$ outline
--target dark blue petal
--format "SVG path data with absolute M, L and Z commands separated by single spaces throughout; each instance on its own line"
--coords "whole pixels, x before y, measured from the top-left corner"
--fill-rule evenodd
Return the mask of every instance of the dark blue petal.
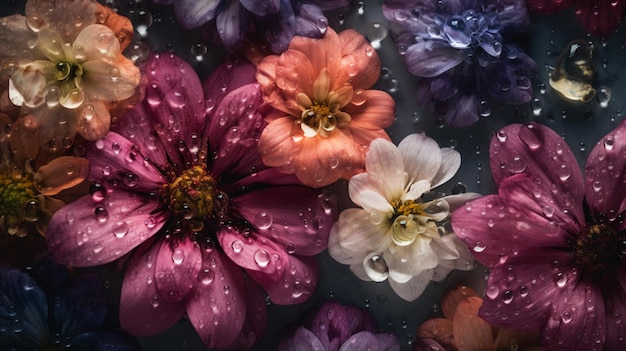
M 73 280 L 71 285 L 62 293 L 56 296 L 51 304 L 53 312 L 55 326 L 54 330 L 64 336 L 70 338 L 83 332 L 96 329 L 101 325 L 106 315 L 107 307 L 106 302 L 101 295 L 101 285 L 98 277 L 90 274 L 86 274 L 77 277 Z
M 238 1 L 229 1 L 226 7 L 217 15 L 216 24 L 218 32 L 227 51 L 232 52 L 230 53 L 237 51 L 242 45 L 247 33 L 250 14 Z
M 48 331 L 48 325 L 47 321 L 48 311 L 48 307 L 45 296 L 43 292 L 31 276 L 16 269 L 0 267 L 0 335 L 4 334 L 3 340 L 27 347 L 33 348 L 42 344 L 47 337 Z
M 519 104 L 528 102 L 532 97 L 532 90 L 531 79 L 536 73 L 537 68 L 535 61 L 520 50 L 510 47 L 506 47 L 501 59 L 487 66 L 481 76 L 481 80 L 478 84 L 483 86 L 490 98 L 499 103 L 514 104 Z M 506 57 L 508 52 L 515 49 L 515 58 Z
M 294 10 L 296 22 L 295 21 L 296 35 L 308 37 L 319 38 L 323 36 L 328 26 L 328 20 L 319 8 L 316 6 L 308 4 L 303 4 L 297 3 L 293 8 Z
M 265 0 L 261 1 L 257 0 L 239 0 L 242 6 L 246 8 L 250 12 L 255 15 L 260 16 L 274 15 L 279 12 L 280 4 L 280 0 Z
M 109 351 L 113 350 L 118 351 L 129 351 L 142 350 L 136 339 L 133 338 L 125 334 L 117 332 L 91 332 L 78 335 L 71 342 L 70 351 Z
M 479 104 L 475 95 L 466 95 L 446 101 L 446 105 L 447 111 L 445 117 L 446 121 L 449 126 L 459 128 L 468 126 L 478 121 L 479 119 Z
M 272 16 L 264 18 L 262 22 L 258 22 L 257 26 L 259 30 L 265 33 L 265 38 L 270 47 L 271 50 L 276 53 L 281 53 L 286 50 L 289 44 L 296 32 L 295 26 L 296 22 L 294 11 L 291 3 L 287 0 L 281 0 L 281 13 L 277 16 Z

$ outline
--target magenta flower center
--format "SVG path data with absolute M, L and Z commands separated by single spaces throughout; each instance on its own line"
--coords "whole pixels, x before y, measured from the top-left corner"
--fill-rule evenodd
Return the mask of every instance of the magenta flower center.
M 9 171 L 0 171 L 0 226 L 10 234 L 17 234 L 19 226 L 22 222 L 33 222 L 38 220 L 42 210 L 41 205 L 36 198 L 36 191 L 33 185 L 32 177 L 19 171 L 7 170 Z
M 596 272 L 617 267 L 626 253 L 626 239 L 622 233 L 617 231 L 613 226 L 605 224 L 595 224 L 586 226 L 577 240 L 573 242 L 572 253 L 575 263 L 586 272 Z
M 202 225 L 202 221 L 211 215 L 214 206 L 215 186 L 215 180 L 200 166 L 195 166 L 186 170 L 179 176 L 174 179 L 170 184 L 166 185 L 164 200 L 171 212 L 195 224 L 194 232 L 200 230 Z

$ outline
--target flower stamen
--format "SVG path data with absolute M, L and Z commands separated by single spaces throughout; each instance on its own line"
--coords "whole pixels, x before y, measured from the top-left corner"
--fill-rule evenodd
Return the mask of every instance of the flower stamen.
M 36 190 L 33 184 L 32 177 L 28 174 L 22 174 L 22 172 L 14 172 L 10 170 L 8 171 L 0 171 L 0 224 L 2 228 L 12 235 L 25 236 L 26 232 L 20 229 L 22 223 L 27 222 L 33 222 L 38 220 L 42 210 L 39 201 L 36 197 Z
M 196 226 L 211 215 L 214 206 L 215 190 L 215 180 L 200 166 L 195 166 L 186 170 L 169 184 L 165 185 L 164 194 L 166 194 L 164 201 L 171 212 L 189 221 L 195 231 L 199 230 Z
M 577 240 L 572 243 L 572 249 L 571 253 L 577 266 L 587 272 L 592 273 L 614 268 L 621 264 L 621 260 L 626 254 L 626 238 L 622 233 L 617 231 L 613 226 L 605 224 L 593 224 L 585 227 Z

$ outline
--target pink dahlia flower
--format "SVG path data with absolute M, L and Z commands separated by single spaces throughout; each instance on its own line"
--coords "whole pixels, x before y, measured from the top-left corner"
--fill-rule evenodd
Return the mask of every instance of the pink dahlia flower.
M 255 65 L 240 61 L 229 61 L 215 71 L 202 86 L 194 71 L 187 63 L 171 54 L 155 54 L 146 63 L 144 69 L 147 80 L 145 101 L 129 111 L 122 123 L 87 150 L 87 157 L 92 160 L 89 177 L 93 180 L 92 193 L 64 207 L 51 221 L 47 235 L 48 248 L 56 261 L 73 266 L 95 266 L 119 259 L 136 248 L 129 260 L 121 292 L 120 320 L 123 328 L 137 336 L 154 335 L 170 327 L 186 314 L 207 347 L 239 349 L 246 348 L 258 341 L 264 331 L 266 311 L 262 287 L 275 304 L 293 304 L 307 300 L 316 287 L 318 272 L 312 256 L 325 249 L 329 230 L 336 216 L 334 201 L 314 190 L 303 186 L 294 177 L 264 166 L 256 150 L 258 139 L 265 124 L 258 109 L 262 102 L 260 90 L 254 79 Z
M 372 140 L 378 138 L 390 140 L 384 129 L 390 126 L 394 119 L 395 102 L 387 92 L 369 89 L 378 81 L 381 64 L 377 53 L 362 35 L 353 30 L 346 30 L 338 34 L 329 28 L 321 39 L 295 36 L 285 53 L 265 57 L 259 62 L 257 76 L 264 98 L 276 111 L 265 116 L 270 125 L 262 133 L 259 143 L 259 150 L 266 165 L 279 168 L 286 173 L 295 173 L 304 184 L 314 187 L 326 186 L 342 178 L 347 179 L 364 169 L 365 155 Z
M 624 216 L 626 209 L 624 177 L 626 162 L 626 121 L 599 142 L 590 153 L 583 178 L 574 155 L 560 136 L 549 128 L 536 124 L 513 124 L 498 131 L 491 141 L 490 160 L 493 177 L 498 187 L 498 194 L 485 196 L 468 203 L 452 213 L 452 225 L 456 234 L 472 249 L 476 259 L 491 269 L 480 316 L 491 323 L 514 329 L 541 331 L 544 347 L 553 350 L 623 350 L 624 320 L 626 313 L 626 242 Z
M 584 27 L 586 31 L 594 35 L 606 37 L 612 34 L 618 29 L 622 22 L 626 2 L 622 0 L 609 1 L 587 0 L 526 0 L 527 4 L 529 10 L 540 14 L 554 14 L 570 6 L 574 8 L 577 20 Z

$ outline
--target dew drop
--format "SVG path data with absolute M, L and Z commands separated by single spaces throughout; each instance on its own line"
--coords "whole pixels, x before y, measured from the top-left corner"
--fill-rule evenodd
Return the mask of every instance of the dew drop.
M 568 281 L 568 277 L 566 273 L 561 272 L 557 272 L 554 276 L 553 279 L 558 288 L 564 288 Z
M 95 207 L 94 214 L 95 216 L 98 221 L 98 222 L 103 223 L 107 221 L 109 217 L 108 211 L 102 205 L 98 205 Z
M 526 146 L 531 150 L 536 150 L 540 148 L 543 144 L 543 136 L 539 130 L 534 126 L 536 125 L 528 124 L 521 127 L 519 131 L 519 137 Z
M 244 247 L 244 243 L 240 240 L 235 240 L 237 241 L 233 241 L 231 245 L 232 250 L 236 253 L 240 253 L 243 249 Z
M 205 267 L 199 272 L 198 277 L 199 281 L 204 285 L 208 285 L 212 283 L 215 279 L 215 275 L 214 271 L 207 267 Z
M 118 221 L 114 224 L 113 228 L 113 232 L 114 234 L 117 238 L 122 238 L 126 236 L 129 230 L 129 227 L 126 221 Z
M 364 260 L 364 269 L 369 278 L 377 282 L 381 282 L 386 280 L 388 276 L 389 272 L 388 266 L 382 255 L 375 253 L 366 256 Z
M 180 249 L 175 249 L 173 253 L 172 254 L 172 260 L 175 265 L 179 265 L 183 263 L 185 256 L 184 251 Z
M 266 250 L 260 249 L 256 251 L 254 255 L 254 259 L 256 263 L 259 267 L 263 268 L 267 267 L 270 261 L 270 255 Z
M 258 229 L 263 230 L 265 230 L 269 228 L 273 223 L 273 219 L 272 215 L 266 212 L 261 212 L 254 216 L 254 223 Z
M 597 91 L 596 97 L 599 103 L 600 107 L 605 108 L 608 106 L 611 99 L 611 90 L 607 87 L 600 87 Z
M 486 248 L 486 246 L 483 242 L 479 241 L 477 241 L 474 246 L 473 249 L 473 251 L 479 253 L 483 252 Z

